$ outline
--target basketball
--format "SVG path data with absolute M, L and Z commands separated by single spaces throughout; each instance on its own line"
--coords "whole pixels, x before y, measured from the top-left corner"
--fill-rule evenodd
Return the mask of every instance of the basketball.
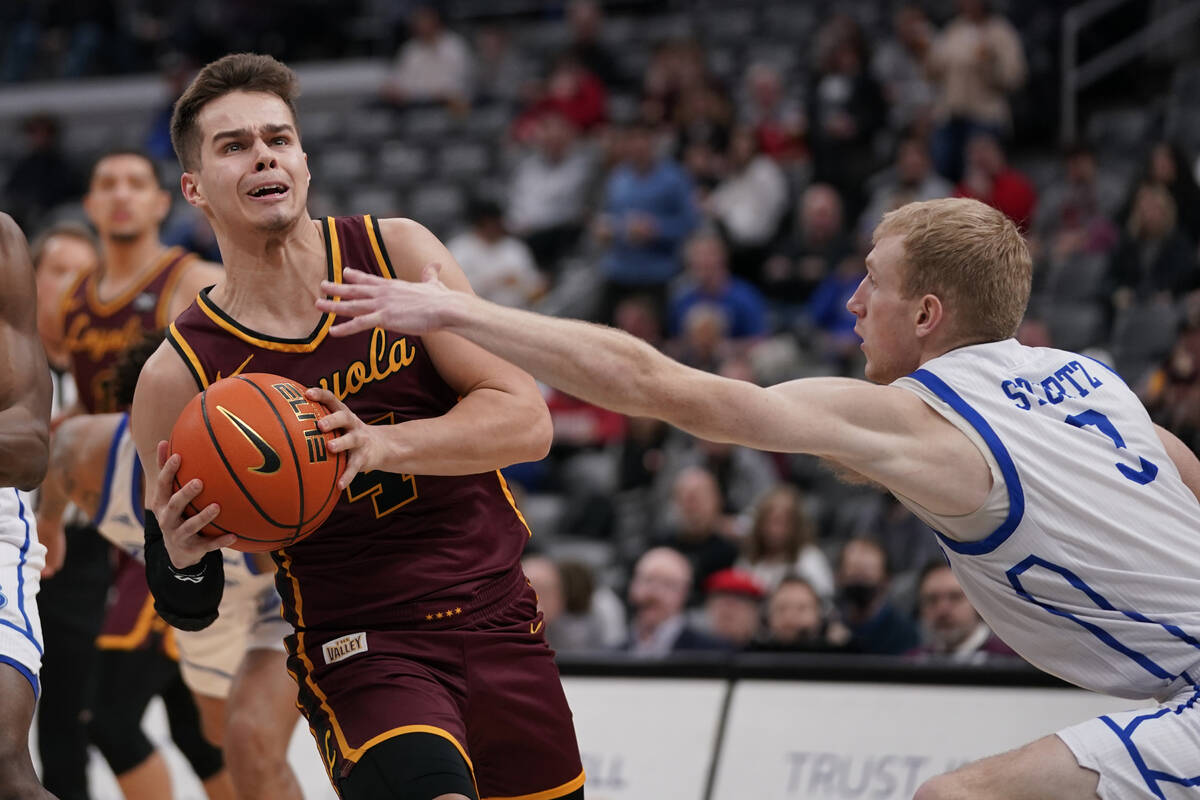
M 316 422 L 330 412 L 321 404 L 307 400 L 304 387 L 288 378 L 266 373 L 247 373 L 219 380 L 189 402 L 174 425 L 169 443 L 169 453 L 180 453 L 181 463 L 175 479 L 175 490 L 194 478 L 202 479 L 204 489 L 186 510 L 190 515 L 215 502 L 221 513 L 200 532 L 207 536 L 237 535 L 234 548 L 243 551 L 270 551 L 293 544 L 314 532 L 332 512 L 340 494 L 336 484 L 346 464 L 345 454 L 330 452 L 327 446 L 334 434 L 320 432 Z

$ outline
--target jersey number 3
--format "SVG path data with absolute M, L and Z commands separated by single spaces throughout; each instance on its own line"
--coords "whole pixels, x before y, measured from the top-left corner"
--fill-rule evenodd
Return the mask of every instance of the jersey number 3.
M 1125 449 L 1126 445 L 1123 438 L 1115 426 L 1108 417 L 1099 411 L 1087 410 L 1078 414 L 1065 417 L 1065 423 L 1082 429 L 1088 426 L 1094 426 L 1107 437 L 1111 439 L 1117 449 Z M 1157 465 L 1139 456 L 1140 470 L 1136 470 L 1123 463 L 1115 463 L 1115 467 L 1124 477 L 1138 484 L 1144 485 L 1153 481 L 1159 472 Z

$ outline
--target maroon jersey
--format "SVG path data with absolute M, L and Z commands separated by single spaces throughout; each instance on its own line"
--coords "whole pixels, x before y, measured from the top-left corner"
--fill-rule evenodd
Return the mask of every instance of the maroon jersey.
M 71 371 L 77 387 L 80 401 L 88 413 L 107 413 L 121 411 L 114 396 L 114 367 L 120 356 L 150 333 L 163 330 L 170 321 L 167 316 L 170 297 L 192 256 L 181 248 L 173 247 L 164 252 L 142 282 L 112 300 L 102 300 L 98 294 L 99 274 L 93 273 L 83 276 L 65 298 L 63 308 L 63 330 L 71 361 Z
M 451 625 L 492 599 L 499 586 L 508 589 L 529 533 L 499 471 L 465 476 L 422 476 L 373 471 L 356 476 L 327 521 L 309 538 L 273 553 L 285 616 L 298 630 Z M 243 327 L 211 302 L 207 288 L 168 329 L 168 339 L 189 367 L 199 387 L 242 372 L 266 372 L 288 377 L 303 385 L 327 387 L 366 423 L 385 424 L 441 416 L 457 403 L 457 395 L 436 371 L 420 338 L 376 329 L 340 339 L 326 336 L 335 316 L 327 313 L 308 337 L 297 339 L 273 337 Z M 389 278 L 395 277 L 376 221 L 369 216 L 323 220 L 329 281 L 340 282 L 344 265 Z

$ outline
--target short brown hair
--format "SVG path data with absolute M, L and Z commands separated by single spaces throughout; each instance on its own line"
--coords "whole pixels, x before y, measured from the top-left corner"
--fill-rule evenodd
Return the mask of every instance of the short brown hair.
M 201 141 L 197 123 L 199 112 L 210 102 L 234 91 L 268 93 L 276 95 L 288 106 L 295 121 L 296 112 L 293 100 L 299 92 L 296 76 L 291 69 L 271 56 L 251 53 L 240 53 L 227 55 L 206 65 L 196 76 L 174 105 L 171 123 L 171 139 L 176 155 L 185 171 L 192 171 L 199 166 Z
M 873 234 L 873 242 L 892 235 L 902 236 L 905 262 L 902 293 L 909 298 L 932 294 L 938 296 L 952 313 L 953 328 L 961 344 L 1003 340 L 1014 335 L 1024 315 L 1031 289 L 1032 263 L 1027 244 L 1011 220 L 1001 212 L 978 201 L 965 198 L 948 198 L 908 204 L 885 215 Z
M 61 237 L 73 238 L 86 244 L 99 255 L 99 246 L 95 237 L 87 226 L 79 222 L 73 221 L 64 221 L 55 224 L 45 229 L 37 235 L 31 246 L 31 262 L 36 272 L 40 265 L 49 244 L 52 240 Z

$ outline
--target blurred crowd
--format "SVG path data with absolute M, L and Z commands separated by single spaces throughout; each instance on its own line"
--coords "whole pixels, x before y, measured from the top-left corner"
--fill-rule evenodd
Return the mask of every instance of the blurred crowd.
M 561 6 L 561 47 L 535 54 L 518 45 L 520 24 L 490 21 L 458 30 L 433 5 L 389 4 L 404 35 L 378 94 L 364 99 L 363 112 L 405 131 L 434 120 L 449 127 L 486 116 L 501 121 L 485 147 L 460 146 L 427 183 L 413 188 L 411 206 L 358 208 L 314 178 L 313 213 L 403 213 L 441 233 L 478 293 L 499 303 L 588 318 L 618 326 L 696 368 L 762 384 L 815 375 L 861 376 L 861 355 L 846 302 L 863 276 L 872 230 L 884 214 L 910 201 L 971 196 L 1002 210 L 1026 233 L 1035 258 L 1034 297 L 1019 336 L 1025 343 L 1081 350 L 1113 365 L 1140 391 L 1154 418 L 1194 447 L 1200 444 L 1200 196 L 1192 156 L 1167 138 L 1150 138 L 1132 181 L 1107 172 L 1090 143 L 1034 143 L 1055 156 L 1051 180 L 1037 180 L 1015 164 L 1014 104 L 1028 95 L 1031 68 L 1047 54 L 1027 52 L 1021 29 L 984 0 L 896 5 L 879 32 L 845 11 L 822 12 L 811 37 L 784 53 L 750 47 L 734 70 L 717 70 L 702 38 L 666 36 L 635 66 L 612 35 L 602 4 L 577 0 Z M 535 532 L 526 566 L 545 612 L 549 639 L 559 651 L 624 650 L 649 658 L 681 650 L 837 651 L 947 657 L 964 662 L 1011 656 L 971 610 L 927 527 L 885 494 L 841 480 L 814 459 L 701 442 L 653 421 L 623 418 L 547 388 L 556 441 L 547 460 L 508 469 Z M 180 86 L 190 67 L 219 51 L 262 46 L 285 58 L 339 57 L 353 50 L 310 52 L 305 36 L 260 29 L 265 18 L 343 31 L 355 15 L 329 17 L 322 2 L 273 16 L 256 4 L 77 3 L 4 3 L 2 80 L 165 68 Z M 7 173 L 0 204 L 35 234 L 81 196 L 81 165 L 62 147 L 55 118 L 36 114 L 25 123 L 26 151 Z M 206 226 L 185 207 L 172 216 L 166 239 L 218 258 Z M 430 195 L 454 182 L 469 184 L 467 201 L 439 215 Z M 382 172 L 403 173 L 412 141 L 376 152 Z M 503 169 L 480 180 L 468 165 L 492 153 Z M 168 160 L 160 118 L 146 135 L 146 147 Z

